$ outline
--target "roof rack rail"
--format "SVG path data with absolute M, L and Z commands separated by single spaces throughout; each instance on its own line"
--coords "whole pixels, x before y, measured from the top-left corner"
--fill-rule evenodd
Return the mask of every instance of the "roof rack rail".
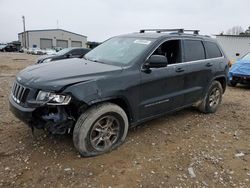
M 193 32 L 194 35 L 199 35 L 200 30 L 193 30 L 177 29 L 144 29 L 140 30 L 140 33 L 151 32 L 161 33 L 166 32 L 178 32 L 179 34 L 183 34 L 185 32 Z
M 189 32 L 193 32 L 194 35 L 199 35 L 200 30 L 185 30 L 183 31 Z

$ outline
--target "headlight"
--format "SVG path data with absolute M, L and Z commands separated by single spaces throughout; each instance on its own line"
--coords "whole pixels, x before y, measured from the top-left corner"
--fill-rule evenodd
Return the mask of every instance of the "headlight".
M 53 59 L 52 58 L 48 58 L 50 59 L 46 59 L 42 62 L 45 63 L 49 62 Z
M 39 92 L 36 99 L 38 101 L 47 103 L 49 105 L 65 105 L 69 104 L 70 100 L 71 102 L 71 97 L 67 95 L 57 94 L 49 92 L 41 91 L 39 91 Z

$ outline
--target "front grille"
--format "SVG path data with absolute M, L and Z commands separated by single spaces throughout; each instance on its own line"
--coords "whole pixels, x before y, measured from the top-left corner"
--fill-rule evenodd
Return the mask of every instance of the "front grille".
M 19 104 L 22 103 L 24 103 L 28 95 L 30 90 L 27 88 L 23 86 L 16 82 L 14 82 L 12 89 L 12 90 L 11 94 L 14 101 Z

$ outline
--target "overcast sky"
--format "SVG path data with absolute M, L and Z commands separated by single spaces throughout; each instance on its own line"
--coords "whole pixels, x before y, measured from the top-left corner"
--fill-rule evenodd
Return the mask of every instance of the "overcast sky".
M 59 22 L 59 28 L 67 30 L 88 36 L 88 40 L 93 41 L 102 41 L 115 35 L 134 32 L 142 28 L 175 28 L 200 29 L 202 33 L 210 35 L 219 33 L 228 29 L 233 26 L 237 25 L 242 26 L 245 30 L 250 24 L 250 16 L 249 12 L 250 2 L 249 0 L 176 0 L 40 0 L 0 0 L 0 42 L 7 42 L 17 40 L 17 34 L 23 31 L 21 15 L 26 17 L 26 30 L 39 29 L 50 29 L 57 28 L 57 19 Z

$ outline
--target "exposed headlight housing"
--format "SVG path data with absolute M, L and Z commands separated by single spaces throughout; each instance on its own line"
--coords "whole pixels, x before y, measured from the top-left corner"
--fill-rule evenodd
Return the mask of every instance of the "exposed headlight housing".
M 71 99 L 72 98 L 68 95 L 56 94 L 51 92 L 39 91 L 38 96 L 37 94 L 36 100 L 40 102 L 44 102 L 49 105 L 68 105 L 70 103 Z
M 49 62 L 53 59 L 52 58 L 48 58 L 50 59 L 46 59 L 42 62 L 45 63 Z

